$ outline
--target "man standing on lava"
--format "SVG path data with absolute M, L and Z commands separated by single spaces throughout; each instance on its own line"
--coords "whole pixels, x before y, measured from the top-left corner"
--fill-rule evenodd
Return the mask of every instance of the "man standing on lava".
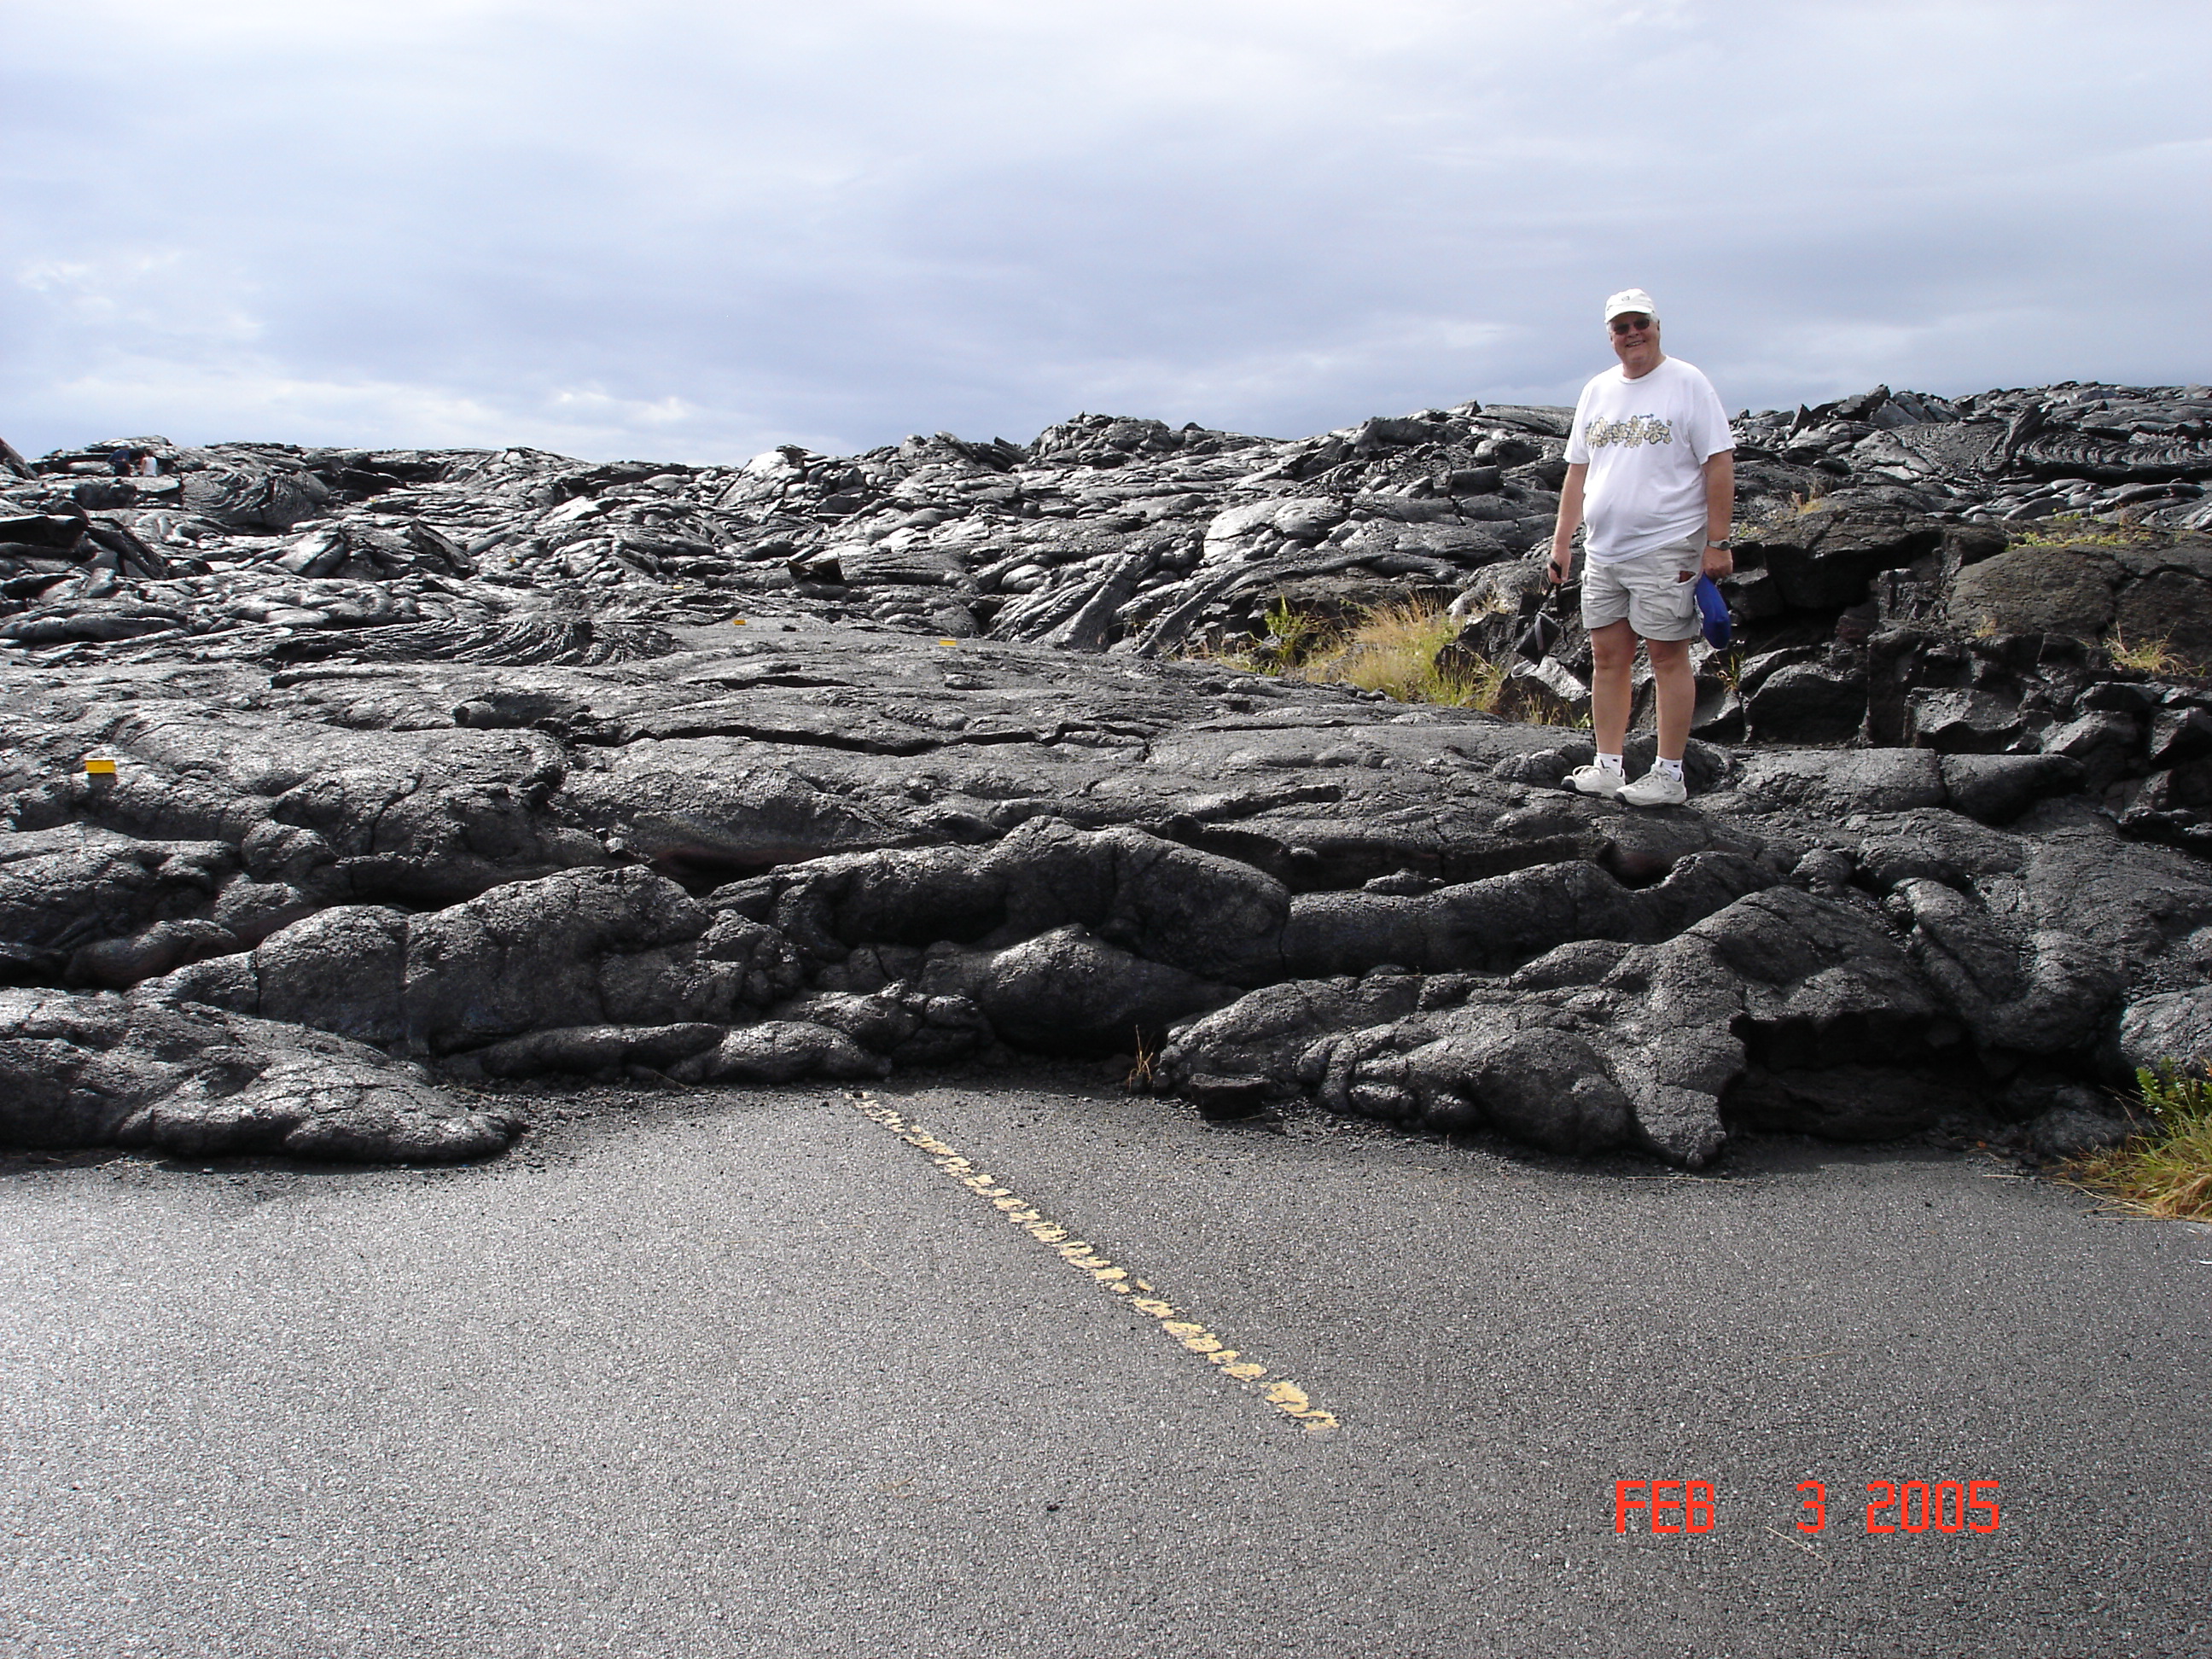
M 1727 541 L 1734 503 L 1733 438 L 1723 405 L 1707 377 L 1691 364 L 1662 354 L 1658 318 L 1649 294 L 1630 288 L 1605 302 L 1604 319 L 1620 367 L 1595 375 L 1583 389 L 1575 411 L 1547 576 L 1562 583 L 1572 574 L 1572 533 L 1586 523 L 1582 611 L 1593 650 L 1592 717 L 1597 757 L 1569 776 L 1575 789 L 1641 807 L 1680 804 L 1688 796 L 1682 764 L 1696 694 L 1689 647 L 1702 625 L 1694 586 L 1700 574 L 1717 579 L 1734 569 Z M 1656 694 L 1657 758 L 1644 777 L 1627 782 L 1622 754 L 1632 707 L 1632 671 L 1639 638 L 1648 652 Z

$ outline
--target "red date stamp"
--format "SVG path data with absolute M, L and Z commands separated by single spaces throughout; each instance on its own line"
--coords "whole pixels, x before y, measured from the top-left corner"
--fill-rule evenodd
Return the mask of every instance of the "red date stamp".
M 1628 1531 L 1630 1512 L 1641 1510 L 1653 1534 L 1700 1534 L 1712 1530 L 1715 1516 L 1715 1488 L 1711 1483 L 1697 1480 L 1620 1480 L 1615 1486 L 1616 1533 Z M 1676 1523 L 1665 1524 L 1662 1514 L 1673 1510 Z
M 1995 1532 L 2000 1528 L 1999 1482 L 1992 1480 L 1894 1482 L 1879 1480 L 1866 1483 L 1865 1528 L 1868 1534 L 1923 1533 Z M 1826 1492 L 1821 1483 L 1808 1480 L 1796 1487 L 1810 1515 L 1796 1522 L 1800 1532 L 1817 1533 L 1826 1525 Z
M 1865 1530 L 1869 1534 L 1994 1533 L 2000 1528 L 1999 1482 L 1995 1480 L 1894 1481 L 1879 1479 L 1866 1483 Z M 1698 1480 L 1622 1480 L 1614 1483 L 1615 1534 L 1645 1528 L 1656 1534 L 1703 1534 L 1714 1530 L 1719 1509 L 1715 1485 Z M 1808 1480 L 1796 1486 L 1802 1512 L 1796 1528 L 1808 1534 L 1821 1533 L 1828 1524 L 1828 1492 L 1823 1482 Z

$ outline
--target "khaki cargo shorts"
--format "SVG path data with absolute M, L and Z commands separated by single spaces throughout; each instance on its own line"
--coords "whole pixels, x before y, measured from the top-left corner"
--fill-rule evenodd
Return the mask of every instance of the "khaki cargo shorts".
M 1593 631 L 1626 618 L 1635 635 L 1646 640 L 1683 641 L 1698 637 L 1702 628 L 1695 596 L 1695 579 L 1702 565 L 1702 539 L 1694 538 L 1660 547 L 1620 562 L 1586 561 L 1583 579 L 1582 611 L 1585 627 Z M 1679 580 L 1679 572 L 1689 571 L 1689 580 Z

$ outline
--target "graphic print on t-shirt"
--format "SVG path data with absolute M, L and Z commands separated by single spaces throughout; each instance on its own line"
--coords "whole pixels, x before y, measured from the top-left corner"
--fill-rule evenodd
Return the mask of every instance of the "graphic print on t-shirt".
M 1586 428 L 1586 441 L 1592 448 L 1603 448 L 1617 445 L 1632 447 L 1647 444 L 1672 444 L 1674 437 L 1673 422 L 1655 415 L 1642 414 L 1619 420 L 1592 420 Z

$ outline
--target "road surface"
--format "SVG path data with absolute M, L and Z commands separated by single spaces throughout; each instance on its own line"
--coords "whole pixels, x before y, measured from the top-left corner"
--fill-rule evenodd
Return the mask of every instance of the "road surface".
M 1297 1118 L 1283 1127 L 1211 1125 L 1070 1069 L 927 1086 L 702 1093 L 580 1115 L 502 1162 L 442 1171 L 10 1159 L 0 1181 L 0 1656 L 1345 1656 L 1348 1659 L 1504 1656 L 2191 1656 L 2212 1655 L 2212 1229 L 2100 1218 L 2082 1196 L 1975 1153 L 1756 1142 L 1702 1176 L 1628 1162 L 1591 1167 Z

